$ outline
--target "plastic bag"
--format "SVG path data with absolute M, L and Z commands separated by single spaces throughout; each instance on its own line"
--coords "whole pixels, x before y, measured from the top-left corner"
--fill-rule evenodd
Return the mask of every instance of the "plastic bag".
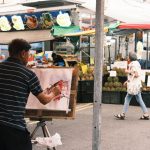
M 141 92 L 141 85 L 140 84 L 136 84 L 135 82 L 130 81 L 128 82 L 127 83 L 127 92 L 132 95 L 136 95 Z
M 55 147 L 59 145 L 62 145 L 61 138 L 59 134 L 58 133 L 54 133 L 56 134 L 50 137 L 38 137 L 34 140 L 39 144 L 45 146 L 47 146 L 51 148 Z

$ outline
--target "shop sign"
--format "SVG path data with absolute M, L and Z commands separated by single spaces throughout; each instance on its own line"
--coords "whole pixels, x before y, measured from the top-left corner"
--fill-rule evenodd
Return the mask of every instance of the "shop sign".
M 60 11 L 58 15 L 56 20 L 59 26 L 64 27 L 69 27 L 71 25 L 71 21 L 68 13 L 63 13 Z
M 41 12 L 29 13 L 20 14 L 12 15 L 0 16 L 0 31 L 12 31 L 29 30 L 34 30 L 47 29 L 51 29 L 54 24 L 57 24 L 63 26 L 70 26 L 71 24 L 70 18 L 67 12 L 69 11 L 67 10 L 61 10 L 62 14 L 60 14 L 60 11 Z

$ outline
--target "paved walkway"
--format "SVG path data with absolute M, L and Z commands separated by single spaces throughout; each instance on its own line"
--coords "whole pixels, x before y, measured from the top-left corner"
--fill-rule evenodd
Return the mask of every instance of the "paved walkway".
M 102 114 L 103 118 L 102 123 L 102 150 L 149 150 L 150 148 L 150 120 L 139 120 L 139 119 L 142 114 L 140 107 L 136 106 L 130 106 L 128 111 L 126 120 L 117 120 L 113 118 L 113 114 L 116 113 L 120 112 L 122 109 L 122 105 L 103 105 L 102 110 Z M 150 113 L 150 108 L 149 111 Z
M 130 106 L 128 111 L 126 120 L 117 120 L 112 116 L 115 114 L 121 112 L 122 108 L 122 105 L 118 105 L 102 104 L 102 117 L 101 140 L 101 150 L 149 150 L 150 148 L 150 120 L 139 120 L 139 118 L 142 114 L 140 107 L 136 106 Z M 84 107 L 80 106 L 77 110 L 76 115 L 76 119 L 74 120 L 54 120 L 53 123 L 54 124 L 48 123 L 49 130 L 50 129 L 52 134 L 56 133 L 57 132 L 61 134 L 63 145 L 57 147 L 57 150 L 92 150 L 92 114 L 93 112 L 92 107 L 92 103 L 91 105 Z M 39 147 L 35 146 L 33 150 L 46 150 L 46 148 Z M 30 129 L 33 129 L 33 126 L 30 125 Z M 37 134 L 41 135 L 41 131 Z M 148 108 L 148 109 L 150 113 L 150 108 Z

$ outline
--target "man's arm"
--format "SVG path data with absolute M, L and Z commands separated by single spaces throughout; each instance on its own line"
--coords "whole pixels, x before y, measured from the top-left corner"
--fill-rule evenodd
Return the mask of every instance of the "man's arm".
M 56 88 L 55 86 L 51 92 L 47 94 L 48 93 L 44 91 L 40 93 L 36 96 L 40 102 L 41 103 L 44 105 L 45 105 L 51 101 L 54 97 L 59 95 L 60 93 L 60 89 L 57 85 Z

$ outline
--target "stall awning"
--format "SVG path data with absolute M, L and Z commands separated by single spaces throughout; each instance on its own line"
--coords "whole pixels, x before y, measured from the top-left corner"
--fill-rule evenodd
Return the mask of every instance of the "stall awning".
M 95 34 L 95 29 L 91 30 L 85 31 L 82 31 L 74 33 L 70 33 L 63 35 L 66 36 L 76 36 L 87 35 L 91 35 Z
M 120 29 L 150 29 L 150 24 L 132 24 L 122 23 L 117 27 Z
M 78 26 L 62 27 L 60 26 L 53 26 L 53 34 L 52 32 L 53 36 L 64 36 L 66 34 L 70 34 L 71 33 L 72 34 L 80 32 L 80 27 Z
M 75 33 L 72 33 L 64 34 L 64 36 L 75 36 L 88 35 L 94 35 L 95 33 L 95 29 L 91 29 L 91 30 L 84 31 L 80 31 Z M 109 27 L 108 29 L 108 27 L 104 27 L 104 31 L 105 33 L 108 32 Z
M 0 44 L 5 44 L 9 43 L 12 39 L 18 38 L 22 38 L 26 40 L 31 43 L 35 42 L 44 41 L 51 40 L 55 38 L 51 35 L 50 30 L 31 30 L 29 31 L 22 31 L 6 32 L 0 32 Z

